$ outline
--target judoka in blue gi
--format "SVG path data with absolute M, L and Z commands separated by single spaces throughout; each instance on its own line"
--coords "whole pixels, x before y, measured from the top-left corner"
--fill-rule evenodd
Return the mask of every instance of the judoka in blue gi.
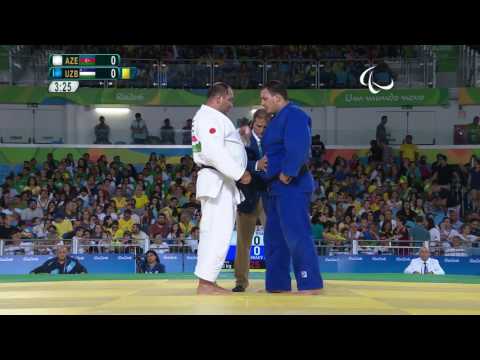
M 284 86 L 279 81 L 271 81 L 261 89 L 261 104 L 267 112 L 275 115 L 270 121 L 262 139 L 262 147 L 268 162 L 267 168 L 264 177 L 268 183 L 268 197 L 265 209 L 267 220 L 264 236 L 265 248 L 266 276 L 266 291 L 271 292 L 291 292 L 290 264 L 292 263 L 299 293 L 308 294 L 320 294 L 323 287 L 323 282 L 320 272 L 318 259 L 311 233 L 309 210 L 311 195 L 314 189 L 314 182 L 307 166 L 310 157 L 311 145 L 311 118 L 302 110 L 288 101 L 288 95 Z

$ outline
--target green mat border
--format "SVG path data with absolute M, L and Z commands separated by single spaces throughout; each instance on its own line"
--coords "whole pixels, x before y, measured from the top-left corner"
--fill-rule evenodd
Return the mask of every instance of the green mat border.
M 167 273 L 165 274 L 88 274 L 66 275 L 31 274 L 21 275 L 0 275 L 0 283 L 40 282 L 85 281 L 131 280 L 195 280 L 195 276 L 191 273 Z M 447 275 L 443 276 L 427 275 L 417 275 L 395 274 L 384 273 L 380 274 L 338 273 L 323 273 L 322 275 L 325 280 L 364 281 L 410 282 L 441 283 L 480 284 L 480 276 L 470 275 Z M 220 274 L 219 280 L 230 280 L 234 278 L 232 271 L 225 271 Z M 264 279 L 264 271 L 255 271 L 250 274 L 250 279 Z

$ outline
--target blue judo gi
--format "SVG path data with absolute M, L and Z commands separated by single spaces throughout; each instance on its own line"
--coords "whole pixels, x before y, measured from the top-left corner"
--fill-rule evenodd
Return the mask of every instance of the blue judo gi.
M 262 138 L 262 147 L 268 159 L 267 171 L 263 176 L 269 185 L 265 207 L 267 221 L 264 234 L 266 273 L 266 290 L 270 292 L 283 291 L 291 291 L 290 265 L 292 262 L 298 290 L 309 290 L 323 288 L 323 281 L 320 272 L 318 259 L 311 233 L 311 226 L 309 214 L 310 199 L 314 188 L 313 178 L 308 170 L 301 172 L 302 167 L 307 163 L 310 157 L 311 145 L 311 119 L 305 112 L 295 105 L 289 103 L 271 119 Z M 281 172 L 294 178 L 286 186 L 277 179 Z

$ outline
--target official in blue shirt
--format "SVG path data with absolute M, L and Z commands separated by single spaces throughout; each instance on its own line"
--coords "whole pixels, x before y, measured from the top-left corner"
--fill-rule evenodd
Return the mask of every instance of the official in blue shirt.
M 305 112 L 288 101 L 288 95 L 284 86 L 279 81 L 271 81 L 261 89 L 261 104 L 267 112 L 276 115 L 270 120 L 262 139 L 262 145 L 267 161 L 267 168 L 264 178 L 268 183 L 268 197 L 266 209 L 267 222 L 264 235 L 266 270 L 266 291 L 271 292 L 291 292 L 290 263 L 292 263 L 299 293 L 312 294 L 320 294 L 323 287 L 323 282 L 320 272 L 318 258 L 312 237 L 309 210 L 310 199 L 314 188 L 313 178 L 308 169 L 307 164 L 310 158 L 311 140 L 311 120 Z
M 252 177 L 252 181 L 247 185 L 239 183 L 237 185 L 244 195 L 245 199 L 237 208 L 237 219 L 236 223 L 237 231 L 237 241 L 234 268 L 235 272 L 236 286 L 231 290 L 234 292 L 244 292 L 249 284 L 248 280 L 250 263 L 250 252 L 253 234 L 258 220 L 264 227 L 266 222 L 264 209 L 266 190 L 265 183 L 261 177 L 261 173 L 266 167 L 266 159 L 263 154 L 261 143 L 261 139 L 270 117 L 264 109 L 259 109 L 254 113 L 252 122 L 249 126 L 245 128 L 250 130 L 250 135 L 246 149 L 248 159 L 247 168 Z
M 87 273 L 87 269 L 76 259 L 72 257 L 68 256 L 68 251 L 67 247 L 63 246 L 59 246 L 57 250 L 57 256 L 48 260 L 40 266 L 32 270 L 30 273 L 35 274 L 47 273 L 48 274 L 78 274 Z

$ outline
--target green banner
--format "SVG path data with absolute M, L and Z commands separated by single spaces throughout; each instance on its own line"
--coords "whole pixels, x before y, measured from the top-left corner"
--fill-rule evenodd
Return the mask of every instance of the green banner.
M 24 104 L 33 103 L 45 105 L 71 103 L 81 105 L 99 105 L 103 104 L 110 105 L 121 104 L 143 106 L 199 106 L 206 101 L 206 90 L 148 89 L 126 89 L 80 88 L 76 93 L 49 93 L 47 87 L 0 86 L 0 103 L 11 104 Z M 448 89 L 407 89 L 388 91 L 383 91 L 376 95 L 370 94 L 368 90 L 325 90 L 309 89 L 303 90 L 295 89 L 289 91 L 289 98 L 298 105 L 308 107 L 336 106 L 341 107 L 371 107 L 394 106 L 423 106 L 442 105 L 448 103 Z M 242 107 L 248 107 L 260 104 L 260 90 L 235 90 L 235 106 Z
M 444 105 L 448 104 L 448 89 L 399 89 L 401 90 L 382 91 L 377 94 L 372 94 L 367 90 L 331 90 L 328 101 L 329 105 L 339 107 L 390 107 L 413 106 L 427 106 Z

